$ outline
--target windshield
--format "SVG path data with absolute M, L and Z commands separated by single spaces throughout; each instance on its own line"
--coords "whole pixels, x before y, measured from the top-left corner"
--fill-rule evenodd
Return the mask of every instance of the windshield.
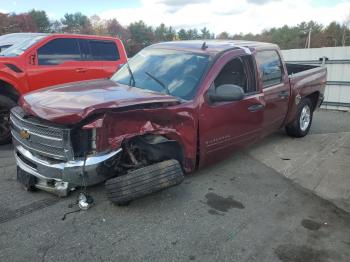
M 148 48 L 141 51 L 130 60 L 129 63 L 124 66 L 112 76 L 111 80 L 122 84 L 131 85 L 140 88 L 172 95 L 188 101 L 193 98 L 195 94 L 197 86 L 204 72 L 208 65 L 209 60 L 209 56 L 183 52 L 184 51 L 169 50 L 152 48 Z
M 1 50 L 0 56 L 8 56 L 6 57 L 18 56 L 20 55 L 29 48 L 37 42 L 42 39 L 46 37 L 46 35 L 24 35 L 20 36 L 17 36 L 15 41 L 10 45 L 8 43 L 8 47 L 3 50 Z M 0 43 L 2 39 L 0 36 Z

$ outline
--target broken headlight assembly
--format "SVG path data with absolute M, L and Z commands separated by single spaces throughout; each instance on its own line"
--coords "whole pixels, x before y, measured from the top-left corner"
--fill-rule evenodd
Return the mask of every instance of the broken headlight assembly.
M 103 142 L 105 137 L 104 134 L 104 129 L 102 128 L 103 124 L 103 118 L 99 118 L 79 128 L 73 130 L 71 134 L 71 139 L 75 157 L 83 157 L 96 154 L 103 151 L 107 150 L 105 141 Z

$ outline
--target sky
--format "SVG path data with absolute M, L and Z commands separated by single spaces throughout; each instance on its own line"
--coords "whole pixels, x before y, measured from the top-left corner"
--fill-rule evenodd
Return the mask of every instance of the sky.
M 313 20 L 325 25 L 332 21 L 336 21 L 341 23 L 350 15 L 350 0 L 123 0 L 33 0 L 0 0 L 0 12 L 24 12 L 34 8 L 38 10 L 45 10 L 51 19 L 60 19 L 66 13 L 81 12 L 86 15 L 90 16 L 95 14 L 104 19 L 116 18 L 123 25 L 127 25 L 132 22 L 143 20 L 149 25 L 156 26 L 162 23 L 173 26 L 177 29 L 184 28 L 201 28 L 206 27 L 212 32 L 217 34 L 221 32 L 226 31 L 231 34 L 240 33 L 259 33 L 264 29 L 282 26 L 285 24 L 292 26 L 304 21 Z

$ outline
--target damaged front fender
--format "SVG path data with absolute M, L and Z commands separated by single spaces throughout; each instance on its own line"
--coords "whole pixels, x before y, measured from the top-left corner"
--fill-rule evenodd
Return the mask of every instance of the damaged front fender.
M 191 108 L 184 109 L 183 106 L 181 109 L 171 108 L 145 109 L 138 109 L 118 112 L 110 111 L 105 113 L 103 117 L 103 123 L 97 135 L 97 147 L 101 149 L 110 148 L 108 149 L 114 150 L 121 147 L 124 142 L 136 137 L 149 134 L 156 135 L 161 135 L 167 138 L 167 139 L 176 141 L 181 145 L 183 152 L 183 167 L 187 173 L 195 170 L 197 147 L 197 131 L 198 122 Z

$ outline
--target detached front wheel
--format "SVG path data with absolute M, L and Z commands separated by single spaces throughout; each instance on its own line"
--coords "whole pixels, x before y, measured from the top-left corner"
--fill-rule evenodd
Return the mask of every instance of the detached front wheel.
M 296 117 L 294 121 L 286 126 L 286 131 L 289 136 L 298 137 L 302 137 L 308 134 L 308 133 L 310 129 L 313 117 L 313 105 L 310 99 L 306 98 L 302 100 L 301 100 L 298 106 L 298 109 Z
M 4 145 L 10 143 L 11 141 L 11 133 L 9 120 L 10 116 L 10 109 L 15 106 L 17 105 L 14 101 L 7 97 L 0 95 L 0 145 Z
M 184 175 L 178 160 L 167 160 L 162 162 L 161 162 L 138 169 L 130 172 L 125 175 L 114 178 L 106 181 L 105 186 L 108 198 L 114 203 L 120 205 L 124 205 L 132 201 L 152 193 L 154 193 L 179 184 L 184 180 Z

